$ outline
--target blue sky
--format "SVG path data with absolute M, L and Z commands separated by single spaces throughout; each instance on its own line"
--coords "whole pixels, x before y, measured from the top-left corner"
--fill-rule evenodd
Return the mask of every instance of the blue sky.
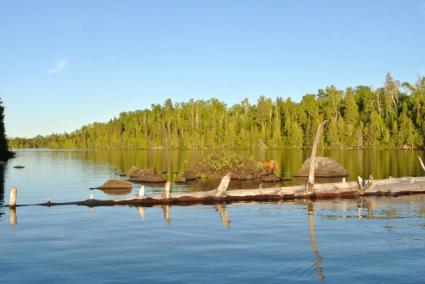
M 1 0 L 0 5 L 0 96 L 6 107 L 6 127 L 8 136 L 30 136 L 76 130 L 83 125 L 97 121 L 106 121 L 124 111 L 147 108 L 154 103 L 161 103 L 167 98 L 177 101 L 217 98 L 231 105 L 247 97 L 254 103 L 259 96 L 292 98 L 297 101 L 305 94 L 330 85 L 342 88 L 359 85 L 381 86 L 388 71 L 398 80 L 415 82 L 419 75 L 425 75 L 425 0 L 397 1 L 273 1 L 267 0 L 187 1 L 183 0 L 153 1 L 39 1 Z

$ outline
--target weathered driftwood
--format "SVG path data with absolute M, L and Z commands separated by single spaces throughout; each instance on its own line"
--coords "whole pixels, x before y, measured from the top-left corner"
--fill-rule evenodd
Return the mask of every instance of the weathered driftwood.
M 424 163 L 421 158 L 422 157 L 418 157 L 420 162 L 420 164 L 423 170 L 425 171 L 425 167 Z
M 236 202 L 244 202 L 259 201 L 261 202 L 270 201 L 314 200 L 319 199 L 348 198 L 361 198 L 369 196 L 398 196 L 410 194 L 425 194 L 425 176 L 421 177 L 410 177 L 394 178 L 378 180 L 368 180 L 368 184 L 361 188 L 357 181 L 342 182 L 336 183 L 314 184 L 314 190 L 313 194 L 308 194 L 305 189 L 305 185 L 271 188 L 264 188 L 260 187 L 255 189 L 227 190 L 228 182 L 230 178 L 226 175 L 217 189 L 203 192 L 178 192 L 171 194 L 168 190 L 168 197 L 167 193 L 150 196 L 142 195 L 138 194 L 130 197 L 105 200 L 90 199 L 79 201 L 56 203 L 49 198 L 47 202 L 33 205 L 49 206 L 68 205 L 82 205 L 91 207 L 98 206 L 130 205 L 135 206 L 174 205 L 209 204 L 222 204 Z M 22 205 L 16 204 L 16 207 L 29 205 Z
M 306 193 L 310 195 L 313 194 L 314 180 L 315 163 L 315 159 L 317 151 L 318 144 L 320 140 L 320 136 L 323 128 L 326 121 L 323 121 L 318 127 L 318 129 L 313 143 L 311 156 L 310 161 L 311 159 L 309 172 L 308 179 L 305 190 L 306 190 Z
M 48 206 L 73 204 L 91 206 L 133 205 L 138 206 L 171 205 L 212 204 L 218 204 L 245 201 L 280 201 L 302 199 L 320 199 L 343 198 L 357 198 L 363 196 L 378 196 L 382 195 L 395 196 L 406 194 L 414 194 L 425 193 L 425 177 L 404 177 L 400 178 L 395 178 L 379 180 L 374 180 L 361 190 L 357 181 L 322 184 L 314 184 L 314 192 L 311 194 L 306 193 L 304 185 L 274 188 L 265 188 L 238 190 L 232 190 L 228 191 L 220 189 L 202 192 L 173 193 L 173 195 L 160 194 L 151 196 L 135 196 L 124 198 L 118 198 L 110 200 L 88 200 L 76 202 L 59 204 L 59 203 L 50 203 L 40 204 Z M 222 183 L 226 183 L 227 176 L 223 178 Z

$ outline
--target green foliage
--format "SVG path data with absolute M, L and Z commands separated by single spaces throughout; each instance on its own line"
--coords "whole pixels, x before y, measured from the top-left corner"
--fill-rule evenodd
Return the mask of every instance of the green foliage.
M 414 84 L 396 82 L 389 73 L 382 87 L 375 89 L 365 86 L 340 90 L 333 86 L 320 90 L 315 94 L 306 94 L 298 104 L 289 98 L 285 100 L 278 98 L 274 101 L 261 96 L 256 104 L 251 104 L 247 99 L 230 107 L 216 99 L 204 100 L 193 100 L 183 103 L 174 103 L 169 99 L 162 105 L 154 105 L 149 109 L 123 113 L 106 123 L 95 123 L 68 134 L 53 134 L 45 137 L 39 136 L 29 139 L 15 138 L 9 142 L 12 147 L 80 148 L 87 149 L 126 149 L 181 148 L 194 149 L 217 148 L 277 148 L 281 147 L 304 148 L 310 147 L 318 126 L 323 119 L 328 121 L 319 146 L 331 148 L 417 148 L 425 146 L 425 77 L 421 78 Z
M 9 150 L 8 146 L 8 142 L 6 138 L 5 128 L 4 121 L 4 108 L 3 103 L 0 99 L 0 161 L 5 161 L 13 157 L 14 153 Z
M 245 156 L 230 152 L 224 152 L 219 155 L 209 155 L 202 159 L 199 163 L 203 168 L 209 171 L 239 171 L 245 166 L 249 163 L 253 161 Z

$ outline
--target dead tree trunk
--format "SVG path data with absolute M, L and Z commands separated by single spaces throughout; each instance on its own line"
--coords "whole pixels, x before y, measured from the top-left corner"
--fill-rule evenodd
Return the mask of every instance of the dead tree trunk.
M 311 196 L 314 192 L 314 177 L 315 163 L 315 159 L 317 152 L 317 148 L 320 141 L 320 136 L 326 121 L 323 121 L 319 126 L 316 134 L 312 148 L 312 150 L 310 162 L 310 167 L 308 179 L 306 187 L 306 194 Z

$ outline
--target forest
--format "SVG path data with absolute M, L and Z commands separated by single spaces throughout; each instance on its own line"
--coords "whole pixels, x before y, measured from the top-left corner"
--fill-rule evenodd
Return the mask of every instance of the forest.
M 289 97 L 285 99 L 279 98 L 275 100 L 261 96 L 256 103 L 251 103 L 246 99 L 237 104 L 230 106 L 216 99 L 202 100 L 191 100 L 187 102 L 175 103 L 168 99 L 161 105 L 155 104 L 149 109 L 125 112 L 105 123 L 93 123 L 71 133 L 55 134 L 30 138 L 14 138 L 9 141 L 11 148 L 71 148 L 94 149 L 166 149 L 249 148 L 309 148 L 316 129 L 322 120 L 328 121 L 319 147 L 336 149 L 355 148 L 361 149 L 374 148 L 423 149 L 425 144 L 425 77 L 421 77 L 413 84 L 406 82 L 402 83 L 392 78 L 391 74 L 387 74 L 383 87 L 358 86 L 341 90 L 333 86 L 318 90 L 316 94 L 305 94 L 299 102 L 295 102 Z

